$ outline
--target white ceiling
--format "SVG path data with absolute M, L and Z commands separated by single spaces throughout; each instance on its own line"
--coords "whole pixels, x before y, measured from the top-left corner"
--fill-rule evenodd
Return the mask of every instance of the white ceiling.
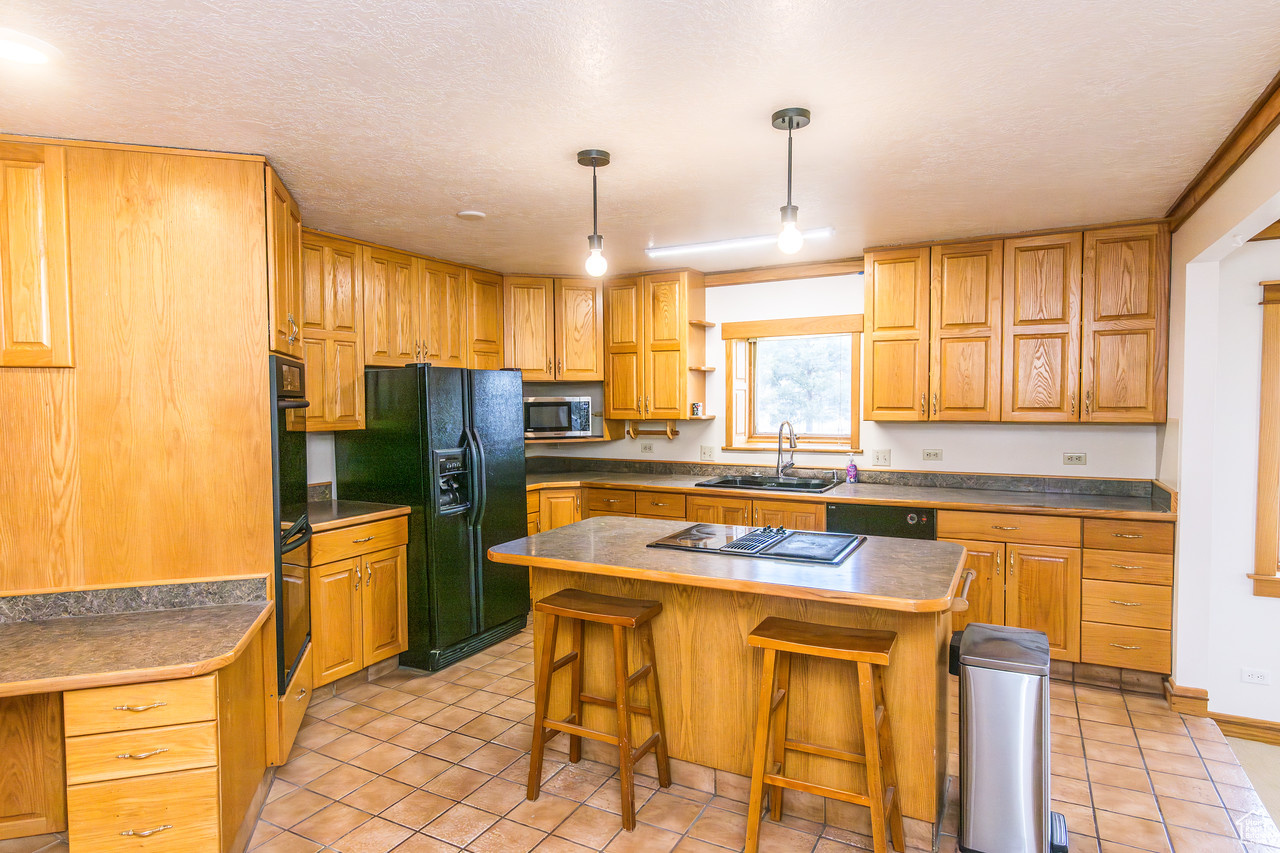
M 310 226 L 508 272 L 580 273 L 590 227 L 590 173 L 574 161 L 580 148 L 605 147 L 615 160 L 600 172 L 601 228 L 612 273 L 684 264 L 708 270 L 859 255 L 869 245 L 1162 215 L 1280 67 L 1280 20 L 1274 0 L 1062 0 L 1058 2 L 925 0 L 447 0 L 5 0 L 0 24 L 48 40 L 65 54 L 53 67 L 0 67 L 0 131 L 261 153 L 280 170 Z M 651 262 L 642 248 L 776 232 L 785 195 L 785 134 L 769 126 L 771 111 L 794 104 L 813 109 L 813 124 L 797 133 L 795 195 L 802 227 L 835 226 L 835 236 L 788 258 L 772 247 Z M 462 222 L 453 214 L 469 207 L 487 212 L 485 222 Z

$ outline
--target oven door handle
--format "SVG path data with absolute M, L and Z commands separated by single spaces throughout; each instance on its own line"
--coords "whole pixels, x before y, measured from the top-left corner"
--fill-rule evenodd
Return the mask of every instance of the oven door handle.
M 277 398 L 277 407 L 279 410 L 300 409 L 304 409 L 310 407 L 310 402 L 302 399 L 291 399 Z
M 305 512 L 301 517 L 289 530 L 282 534 L 280 551 L 282 555 L 290 552 L 306 544 L 311 540 L 313 533 L 308 517 Z

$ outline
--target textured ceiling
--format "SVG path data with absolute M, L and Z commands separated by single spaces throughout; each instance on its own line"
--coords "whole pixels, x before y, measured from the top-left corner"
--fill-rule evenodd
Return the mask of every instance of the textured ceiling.
M 48 40 L 65 54 L 56 66 L 0 68 L 0 131 L 260 153 L 278 167 L 310 226 L 510 272 L 578 273 L 590 231 L 590 175 L 573 158 L 579 148 L 605 147 L 615 161 L 600 172 L 601 228 L 612 272 L 686 264 L 707 270 L 858 255 L 866 245 L 1162 215 L 1280 67 L 1280 20 L 1274 0 L 1061 0 L 1057 3 L 858 0 L 287 0 L 5 0 L 0 24 Z M 795 195 L 802 227 L 835 226 L 836 235 L 787 258 L 771 247 L 648 262 L 643 247 L 776 232 L 785 193 L 785 136 L 768 124 L 771 111 L 796 104 L 813 109 L 813 125 L 797 133 Z M 463 222 L 453 214 L 469 207 L 487 212 L 486 222 Z

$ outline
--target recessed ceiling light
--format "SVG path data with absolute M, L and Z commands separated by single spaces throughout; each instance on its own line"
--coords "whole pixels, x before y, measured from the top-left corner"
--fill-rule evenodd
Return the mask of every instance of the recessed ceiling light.
M 479 221 L 486 218 L 486 214 L 483 212 L 475 210 L 465 210 L 457 212 L 456 216 L 466 221 Z
M 61 52 L 54 46 L 39 39 L 11 29 L 0 28 L 0 59 L 26 64 L 45 64 L 61 57 Z
M 654 258 L 685 254 L 750 247 L 770 244 L 778 242 L 778 234 L 772 234 L 699 243 L 646 248 L 645 252 L 648 257 Z M 835 228 L 826 227 L 803 231 L 802 235 L 804 239 L 826 238 L 833 235 Z

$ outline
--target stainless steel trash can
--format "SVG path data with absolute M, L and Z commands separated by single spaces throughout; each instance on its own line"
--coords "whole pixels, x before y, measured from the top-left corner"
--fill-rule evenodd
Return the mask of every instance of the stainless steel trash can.
M 1050 811 L 1049 648 L 1045 633 L 1020 628 L 972 623 L 965 628 L 959 646 L 960 803 L 959 848 L 964 853 L 1052 853 L 1066 849 L 1065 821 Z

